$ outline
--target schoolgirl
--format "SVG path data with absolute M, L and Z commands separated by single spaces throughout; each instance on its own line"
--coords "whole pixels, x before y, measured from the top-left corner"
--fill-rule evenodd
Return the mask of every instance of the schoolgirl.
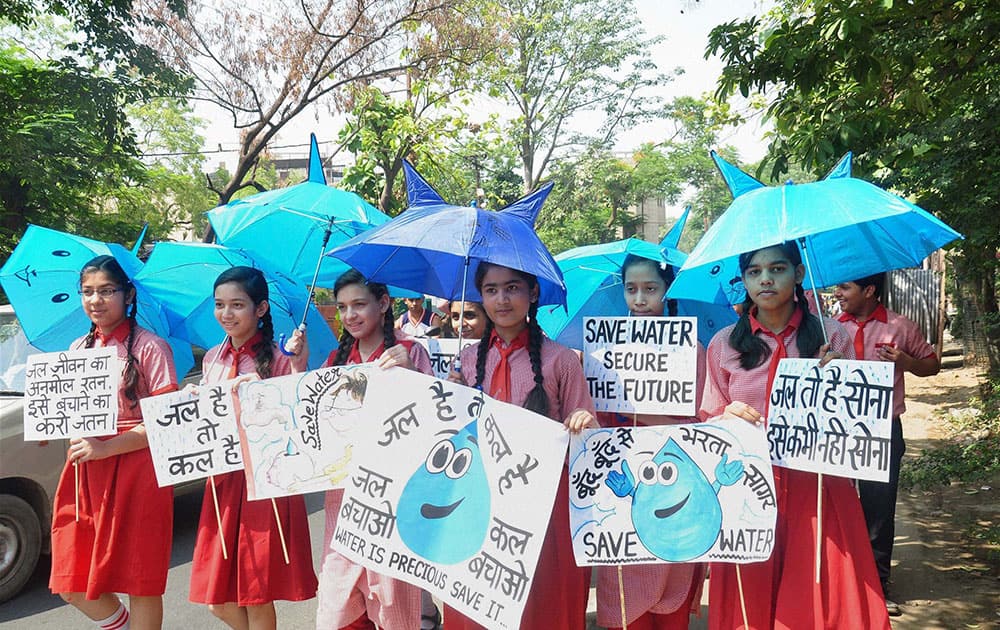
M 349 560 L 330 548 L 343 498 L 343 489 L 336 489 L 326 492 L 325 511 L 324 559 L 321 571 L 317 615 L 317 629 L 326 630 L 338 628 L 356 630 L 380 628 L 386 630 L 413 630 L 421 626 L 421 589 L 397 579 L 390 578 L 369 570 Z M 433 374 L 428 353 L 422 346 L 396 333 L 393 322 L 390 297 L 384 284 L 369 282 L 357 271 L 349 269 L 336 280 L 333 291 L 343 328 L 339 341 L 339 348 L 326 360 L 326 366 L 346 365 L 373 362 L 382 368 L 398 366 L 419 371 L 429 375 Z
M 597 568 L 597 610 L 598 624 L 603 627 L 616 628 L 626 625 L 631 630 L 671 630 L 688 628 L 690 613 L 698 608 L 706 567 L 700 563 L 629 565 L 621 567 L 621 589 L 619 583 L 619 566 L 602 566 Z M 673 280 L 673 270 L 668 266 L 646 258 L 628 255 L 622 265 L 621 270 L 625 300 L 631 315 L 638 317 L 654 317 L 677 314 L 676 301 L 664 299 L 666 292 Z M 639 414 L 634 419 L 638 425 L 655 425 L 697 422 L 699 418 Z M 699 343 L 697 347 L 696 406 L 700 405 L 705 376 L 705 348 Z M 602 413 L 597 415 L 603 426 L 632 425 L 633 417 Z M 625 620 L 622 620 L 621 596 L 624 596 Z
M 480 388 L 494 398 L 519 405 L 564 424 L 571 431 L 598 427 L 579 359 L 572 350 L 544 337 L 537 321 L 539 287 L 535 276 L 521 271 L 481 261 L 475 273 L 476 286 L 482 296 L 484 309 L 489 320 L 480 342 L 461 352 L 462 373 L 453 375 L 468 385 Z M 584 627 L 591 571 L 577 566 L 574 559 L 569 524 L 567 471 L 564 467 L 542 549 L 521 621 L 521 629 L 578 630 Z M 447 630 L 480 627 L 455 610 L 446 606 L 444 626 Z
M 162 339 L 136 324 L 136 290 L 120 265 L 112 256 L 97 256 L 83 267 L 80 277 L 80 292 L 83 308 L 92 323 L 89 333 L 71 344 L 71 348 L 115 347 L 124 366 L 118 397 L 119 416 L 116 436 L 72 439 L 54 500 L 51 543 L 53 557 L 49 588 L 96 623 L 97 627 L 109 629 L 132 628 L 142 630 L 160 627 L 163 619 L 162 595 L 165 589 L 172 539 L 173 489 L 158 488 L 139 405 L 140 398 L 175 391 L 177 383 L 170 346 Z M 116 593 L 128 594 L 130 611 L 123 606 Z M 77 487 L 80 517 L 77 521 Z
M 710 565 L 709 628 L 716 629 L 743 627 L 739 582 L 750 628 L 848 628 L 889 629 L 888 618 L 857 493 L 849 478 L 823 475 L 821 573 L 818 585 L 815 578 L 817 474 L 776 467 L 774 472 L 778 511 L 774 550 L 769 561 L 741 565 L 725 564 Z M 781 357 L 822 357 L 822 363 L 835 358 L 854 358 L 852 341 L 841 324 L 831 319 L 821 319 L 810 312 L 801 283 L 805 272 L 798 249 L 793 241 L 740 255 L 739 264 L 747 295 L 739 321 L 717 333 L 707 349 L 707 379 L 700 413 L 703 418 L 724 414 L 762 425 L 765 421 L 769 390 Z M 830 344 L 824 346 L 823 327 Z
M 298 495 L 266 500 L 247 501 L 246 474 L 241 470 L 210 478 L 207 484 L 213 484 L 221 518 L 222 542 L 216 516 L 212 486 L 206 485 L 194 552 L 189 600 L 207 605 L 212 613 L 231 628 L 256 630 L 276 627 L 274 600 L 300 601 L 313 598 L 318 583 L 313 568 L 306 508 L 303 497 Z M 225 341 L 207 352 L 203 361 L 203 383 L 212 383 L 247 375 L 265 378 L 304 371 L 307 358 L 305 351 L 291 358 L 275 351 L 267 281 L 258 269 L 239 266 L 224 271 L 214 282 L 215 316 L 227 336 Z M 292 350 L 303 344 L 297 334 L 289 345 Z M 282 535 L 290 562 L 285 564 Z M 227 550 L 224 557 L 221 547 L 223 540 Z

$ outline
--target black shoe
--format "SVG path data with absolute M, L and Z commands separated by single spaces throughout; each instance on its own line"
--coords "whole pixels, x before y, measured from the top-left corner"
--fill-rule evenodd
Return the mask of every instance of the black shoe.
M 902 615 L 902 611 L 899 605 L 895 602 L 891 600 L 887 599 L 885 600 L 888 616 L 893 617 L 897 617 Z
M 442 619 L 440 610 L 435 607 L 434 614 L 432 615 L 421 615 L 421 622 L 420 626 L 421 630 L 441 630 L 441 623 Z

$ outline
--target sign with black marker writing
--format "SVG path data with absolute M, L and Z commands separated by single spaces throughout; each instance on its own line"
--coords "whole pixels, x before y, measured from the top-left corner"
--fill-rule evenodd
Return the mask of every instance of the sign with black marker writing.
M 435 378 L 447 379 L 455 356 L 459 353 L 459 338 L 424 338 L 413 338 L 428 351 Z M 462 339 L 462 350 L 478 341 L 478 339 Z
M 518 628 L 545 534 L 562 469 L 568 437 L 561 423 L 488 397 L 478 390 L 396 367 L 371 375 L 364 424 L 377 429 L 360 432 L 350 482 L 346 483 L 332 544 L 340 553 L 374 571 L 419 586 L 488 628 Z
M 697 319 L 689 317 L 602 317 L 584 319 L 584 373 L 597 411 L 693 416 L 696 412 L 697 358 Z
M 25 381 L 24 441 L 33 441 L 113 435 L 117 432 L 118 402 L 118 391 L 122 367 L 117 347 L 104 347 L 29 355 L 26 362 Z
M 158 485 L 163 487 L 242 469 L 243 465 L 232 392 L 233 381 L 225 381 L 146 398 L 140 401 L 150 450 Z
M 888 480 L 891 449 L 894 365 L 888 362 L 875 361 L 835 360 L 820 368 L 818 359 L 786 359 L 779 362 L 770 394 L 768 416 L 768 436 L 772 460 L 775 465 L 801 470 L 883 482 Z
M 589 429 L 571 437 L 569 478 L 570 514 L 575 556 L 579 566 L 704 561 L 741 563 L 765 561 L 772 553 L 777 509 L 773 475 L 763 431 L 739 419 L 713 422 L 676 425 Z

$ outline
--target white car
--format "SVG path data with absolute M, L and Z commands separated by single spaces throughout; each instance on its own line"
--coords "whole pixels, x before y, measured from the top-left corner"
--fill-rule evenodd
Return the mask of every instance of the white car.
M 9 305 L 0 305 L 0 604 L 16 595 L 33 574 L 41 554 L 50 552 L 49 539 L 53 497 L 66 456 L 67 441 L 25 442 L 23 438 L 24 366 L 26 356 L 39 351 L 28 343 Z

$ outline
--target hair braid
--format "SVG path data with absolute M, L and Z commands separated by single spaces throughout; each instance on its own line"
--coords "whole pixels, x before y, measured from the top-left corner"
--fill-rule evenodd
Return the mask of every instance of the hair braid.
M 84 340 L 83 348 L 89 349 L 94 347 L 96 333 L 97 329 L 97 325 L 94 323 L 92 323 L 89 331 Z
M 490 341 L 494 328 L 494 324 L 492 320 L 488 318 L 487 319 L 483 334 L 477 348 L 476 375 L 476 381 L 474 387 L 481 389 L 483 385 L 485 376 L 485 368 L 486 360 L 490 346 Z
M 350 353 L 356 339 L 347 331 L 345 326 L 338 340 L 338 349 L 333 361 L 334 366 L 344 365 Z
M 274 354 L 274 337 L 273 322 L 269 308 L 260 319 L 261 322 L 260 331 L 262 338 L 260 342 L 252 348 L 255 354 L 254 358 L 257 372 L 262 378 L 269 378 L 272 374 L 272 365 Z
M 525 400 L 523 407 L 531 411 L 544 415 L 548 415 L 549 409 L 549 400 L 543 384 L 544 379 L 542 370 L 541 353 L 541 348 L 544 340 L 542 331 L 537 321 L 538 304 L 534 300 L 529 307 L 528 316 L 528 328 L 529 332 L 528 351 L 534 377 L 535 386 L 529 393 Z
M 796 342 L 800 357 L 814 357 L 819 349 L 823 344 L 824 334 L 823 323 L 820 317 L 814 315 L 810 310 L 804 289 L 801 284 L 796 284 L 795 293 L 797 300 L 797 305 L 802 311 L 802 320 Z
M 732 348 L 740 353 L 740 366 L 744 369 L 752 369 L 762 364 L 771 355 L 771 350 L 767 343 L 754 334 L 749 321 L 751 308 L 755 304 L 749 296 L 743 302 L 740 316 L 729 336 L 729 342 Z
M 139 360 L 133 355 L 133 348 L 135 339 L 137 308 L 137 302 L 133 301 L 132 307 L 128 316 L 129 334 L 126 346 L 126 363 L 123 375 L 123 386 L 126 399 L 130 401 L 133 408 L 138 404 L 138 400 L 137 389 L 140 375 L 139 368 Z
M 383 328 L 384 346 L 384 350 L 387 350 L 397 344 L 393 313 L 390 300 L 390 306 L 384 314 Z M 372 292 L 381 300 L 381 296 L 378 296 L 375 291 Z

